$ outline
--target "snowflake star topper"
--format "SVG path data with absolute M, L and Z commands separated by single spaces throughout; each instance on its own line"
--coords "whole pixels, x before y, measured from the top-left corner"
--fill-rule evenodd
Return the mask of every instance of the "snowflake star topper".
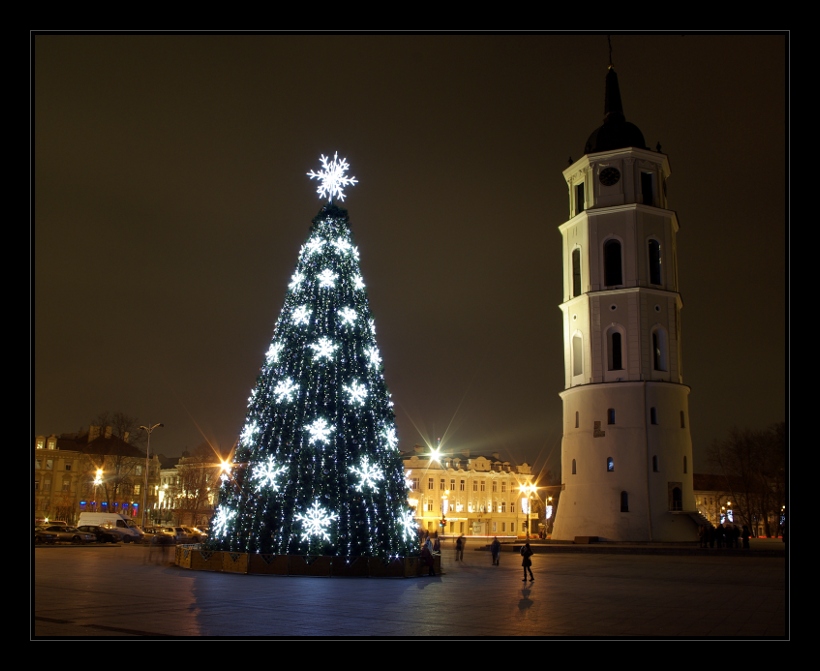
M 311 171 L 306 174 L 312 179 L 316 179 L 321 180 L 316 192 L 322 197 L 326 197 L 330 203 L 334 197 L 338 197 L 343 202 L 345 198 L 343 187 L 354 186 L 358 180 L 354 177 L 347 177 L 345 174 L 350 167 L 348 162 L 343 158 L 338 160 L 338 152 L 336 152 L 333 159 L 329 160 L 325 155 L 321 155 L 322 168 L 319 172 Z

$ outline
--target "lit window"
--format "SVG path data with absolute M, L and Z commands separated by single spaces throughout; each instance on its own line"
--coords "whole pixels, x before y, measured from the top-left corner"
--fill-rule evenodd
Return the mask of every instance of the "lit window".
M 607 460 L 607 471 L 610 472 L 614 472 L 614 460 L 612 457 L 608 457 Z

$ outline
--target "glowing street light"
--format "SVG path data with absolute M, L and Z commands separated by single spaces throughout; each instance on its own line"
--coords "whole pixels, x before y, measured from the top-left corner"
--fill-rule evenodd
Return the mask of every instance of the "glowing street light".
M 521 492 L 526 495 L 527 506 L 526 517 L 527 526 L 526 539 L 529 540 L 531 505 L 531 496 L 537 491 L 537 487 L 533 483 L 528 483 L 519 487 Z
M 148 481 L 148 475 L 150 452 L 150 440 L 151 434 L 157 427 L 164 427 L 163 423 L 158 423 L 151 426 L 147 426 L 141 425 L 139 428 L 147 432 L 148 436 L 146 452 L 146 458 L 144 476 L 144 481 L 142 503 L 142 525 L 144 529 L 147 525 L 147 503 Z
M 103 468 L 98 468 L 93 482 L 94 488 L 94 510 L 97 511 L 99 506 L 98 499 L 98 487 L 102 484 L 103 480 Z

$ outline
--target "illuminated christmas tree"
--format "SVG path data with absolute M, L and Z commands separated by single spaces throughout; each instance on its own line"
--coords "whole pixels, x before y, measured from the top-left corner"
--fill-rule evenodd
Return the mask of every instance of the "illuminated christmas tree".
M 212 549 L 255 553 L 346 556 L 399 557 L 411 554 L 416 536 L 396 433 L 393 405 L 385 383 L 374 323 L 346 210 L 333 204 L 333 198 L 344 201 L 344 188 L 356 184 L 356 177 L 347 177 L 348 163 L 336 154 L 332 160 L 322 155 L 322 171 L 306 173 L 319 181 L 318 194 L 328 200 L 316 217 L 299 255 L 274 332 L 249 402 L 230 476 L 223 479 L 209 543 Z

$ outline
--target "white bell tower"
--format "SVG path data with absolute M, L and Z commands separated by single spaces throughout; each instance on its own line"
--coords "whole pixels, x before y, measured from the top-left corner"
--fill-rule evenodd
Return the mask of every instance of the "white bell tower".
M 581 159 L 571 164 L 563 173 L 569 190 L 569 220 L 561 225 L 563 264 L 563 315 L 565 386 L 563 393 L 562 490 L 552 536 L 556 540 L 573 540 L 579 536 L 597 537 L 603 541 L 662 542 L 697 540 L 697 516 L 693 491 L 693 467 L 688 405 L 689 388 L 682 383 L 680 301 L 676 241 L 678 230 L 677 214 L 667 208 L 666 183 L 670 173 L 667 155 L 646 148 L 642 132 L 624 118 L 617 76 L 611 64 L 606 77 L 605 123 L 590 135 Z

